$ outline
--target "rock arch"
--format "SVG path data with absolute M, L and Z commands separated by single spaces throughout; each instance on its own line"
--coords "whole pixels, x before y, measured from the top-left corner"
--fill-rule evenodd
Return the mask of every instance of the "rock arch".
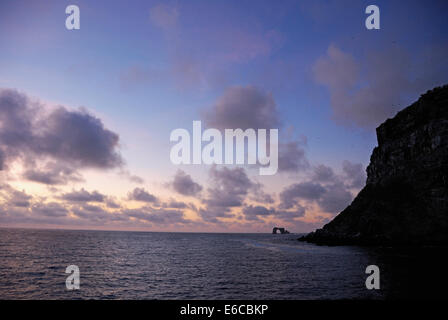
M 272 232 L 273 234 L 277 234 L 277 231 L 281 232 L 279 233 L 282 234 L 289 234 L 290 232 L 284 228 L 278 227 L 274 227 Z

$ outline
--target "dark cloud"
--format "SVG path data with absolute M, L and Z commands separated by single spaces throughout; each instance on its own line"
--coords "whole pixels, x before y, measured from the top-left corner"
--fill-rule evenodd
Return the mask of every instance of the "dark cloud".
M 304 207 L 299 204 L 295 204 L 294 209 L 292 210 L 277 210 L 275 214 L 276 217 L 282 220 L 287 221 L 294 221 L 295 218 L 304 216 L 306 211 L 305 207 Z
M 16 189 L 8 184 L 0 184 L 0 199 L 4 200 L 0 202 L 1 204 L 13 207 L 27 208 L 30 207 L 33 197 L 25 192 L 25 190 L 20 191 Z
M 243 213 L 246 220 L 250 220 L 252 221 L 256 220 L 260 220 L 261 217 L 265 217 L 269 216 L 286 221 L 292 221 L 296 218 L 304 216 L 306 209 L 299 204 L 295 204 L 294 210 L 283 210 L 271 207 L 270 208 L 263 206 L 258 205 L 254 206 L 252 205 L 246 206 L 242 209 L 242 213 Z
M 213 185 L 209 190 L 208 188 L 209 198 L 204 201 L 210 206 L 215 207 L 230 207 L 241 206 L 245 196 L 248 194 L 249 189 L 253 186 L 253 182 L 248 177 L 244 169 L 240 167 L 230 169 L 224 166 L 220 171 L 216 166 L 212 166 L 209 172 Z
M 340 185 L 331 185 L 325 187 L 325 192 L 317 201 L 320 207 L 324 212 L 333 213 L 337 213 L 341 211 L 347 207 L 350 203 L 354 196 L 346 189 Z
M 114 199 L 108 198 L 106 201 L 106 205 L 108 208 L 115 209 L 121 208 L 120 204 L 117 203 Z
M 61 107 L 52 112 L 49 117 L 42 121 L 42 126 L 45 133 L 40 142 L 40 150 L 49 155 L 71 162 L 78 162 L 80 166 L 103 168 L 112 168 L 121 164 L 121 157 L 114 151 L 118 144 L 118 135 L 104 128 L 101 120 L 92 116 L 85 111 L 81 111 L 71 112 Z
M 366 173 L 364 169 L 363 171 L 363 167 L 362 164 L 358 163 L 352 163 L 348 160 L 344 160 L 343 162 L 343 166 L 342 168 L 345 175 L 346 180 L 348 180 L 348 183 L 349 187 L 356 188 L 360 188 L 364 186 L 366 182 Z
M 259 216 L 268 216 L 274 214 L 275 210 L 273 209 L 258 205 L 256 206 L 249 205 L 249 206 L 244 207 L 242 211 L 245 216 L 246 220 L 258 220 Z
M 48 184 L 60 184 L 75 179 L 79 179 L 78 169 L 87 168 L 109 169 L 121 166 L 123 161 L 118 151 L 119 138 L 117 134 L 105 128 L 101 120 L 90 114 L 84 109 L 72 111 L 61 106 L 48 110 L 38 103 L 29 99 L 26 95 L 11 89 L 0 89 L 0 169 L 5 169 L 12 161 L 21 160 L 25 167 L 24 177 L 31 180 Z M 43 168 L 39 168 L 40 161 L 47 161 Z
M 300 200 L 312 202 L 318 205 L 323 212 L 334 213 L 341 211 L 348 205 L 353 198 L 353 194 L 351 193 L 351 189 L 358 189 L 365 185 L 366 176 L 361 163 L 352 163 L 346 160 L 342 163 L 342 174 L 336 174 L 332 168 L 321 164 L 313 167 L 313 171 L 310 176 L 311 180 L 306 182 L 296 183 L 284 188 L 280 195 L 280 203 L 279 208 L 284 209 L 291 209 L 298 205 Z
M 271 204 L 275 202 L 275 201 L 272 195 L 267 193 L 263 190 L 264 186 L 260 183 L 253 183 L 253 184 L 250 191 L 251 195 L 251 200 L 261 203 L 267 204 Z
M 335 180 L 336 176 L 332 168 L 321 164 L 313 168 L 313 175 L 312 177 L 313 181 L 322 182 L 331 182 Z
M 269 216 L 286 221 L 294 221 L 295 218 L 302 217 L 305 213 L 305 208 L 296 202 L 287 208 L 277 208 L 273 196 L 263 191 L 263 185 L 259 183 L 254 182 L 249 179 L 244 169 L 239 167 L 233 168 L 224 167 L 220 169 L 213 165 L 209 173 L 212 184 L 207 190 L 207 197 L 202 201 L 205 207 L 199 210 L 199 214 L 205 222 L 221 223 L 220 218 L 227 218 L 234 217 L 239 211 L 248 221 L 262 221 L 260 218 Z M 250 204 L 245 204 L 246 197 L 261 204 L 256 205 Z M 269 207 L 264 204 L 269 204 Z
M 35 206 L 33 212 L 29 208 L 13 207 L 5 207 L 0 205 L 0 222 L 6 224 L 4 225 L 11 224 L 15 225 L 18 224 L 29 224 L 34 226 L 39 225 L 64 225 L 66 226 L 71 223 L 67 216 L 68 211 L 64 210 L 64 208 L 57 208 L 58 205 L 54 203 L 50 204 L 42 204 Z
M 60 198 L 67 201 L 72 202 L 104 202 L 106 198 L 106 196 L 96 191 L 90 192 L 89 192 L 82 188 L 81 190 L 63 194 Z
M 158 208 L 156 209 L 148 206 L 143 208 L 135 209 L 130 209 L 123 211 L 127 216 L 135 218 L 148 223 L 161 225 L 178 224 L 184 224 L 189 223 L 189 220 L 186 220 L 182 211 L 181 210 L 169 209 Z
M 170 200 L 169 202 L 165 203 L 162 204 L 162 207 L 167 208 L 184 209 L 188 208 L 191 206 L 186 203 L 181 201 Z
M 227 218 L 234 217 L 239 211 L 248 221 L 262 221 L 260 218 L 269 216 L 286 221 L 295 222 L 295 218 L 302 217 L 305 213 L 305 208 L 296 201 L 297 195 L 291 196 L 290 200 L 286 199 L 288 191 L 283 191 L 282 206 L 275 205 L 275 200 L 273 196 L 263 191 L 263 185 L 259 183 L 251 181 L 248 177 L 245 170 L 239 167 L 233 168 L 224 167 L 220 169 L 213 165 L 209 173 L 212 184 L 207 190 L 207 197 L 202 201 L 204 208 L 200 209 L 198 213 L 202 218 L 206 222 L 218 223 L 222 222 L 219 218 Z M 309 197 L 313 190 L 308 190 L 312 187 L 304 184 L 298 195 Z M 247 198 L 261 204 L 245 204 Z M 285 206 L 287 200 L 290 203 Z M 317 196 L 312 199 L 318 199 Z
M 48 203 L 38 203 L 32 206 L 32 211 L 33 215 L 39 216 L 56 217 L 66 217 L 69 212 L 67 208 L 65 208 L 62 204 L 54 202 L 50 202 Z
M 366 177 L 366 173 L 361 163 L 353 163 L 345 159 L 342 164 L 342 174 L 336 174 L 332 168 L 321 164 L 314 167 L 313 172 L 311 176 L 312 181 L 325 184 L 338 184 L 346 188 L 354 188 L 359 189 L 365 185 Z
M 27 194 L 23 191 L 20 191 L 13 189 L 10 190 L 10 195 L 8 200 L 11 205 L 17 207 L 22 207 L 27 208 L 30 206 L 32 198 L 34 198 L 32 196 Z
M 316 200 L 320 198 L 327 190 L 321 185 L 317 183 L 309 182 L 304 182 L 300 183 L 293 184 L 287 187 L 280 193 L 280 197 L 281 203 L 280 207 L 284 209 L 288 209 L 292 208 L 295 204 L 297 199 L 312 200 Z
M 204 209 L 199 209 L 198 212 L 199 216 L 201 217 L 203 221 L 218 224 L 219 224 L 223 222 L 218 218 L 230 218 L 234 216 L 231 212 L 229 207 L 206 206 Z
M 252 86 L 242 87 L 241 86 L 228 88 L 223 95 L 216 102 L 213 106 L 202 113 L 207 127 L 221 129 L 219 130 L 240 128 L 244 130 L 249 128 L 256 129 L 278 129 L 281 125 L 279 118 L 279 113 L 275 102 L 271 94 Z M 310 166 L 303 147 L 304 141 L 291 141 L 284 143 L 279 143 L 278 166 L 279 172 L 296 172 L 307 169 Z
M 215 188 L 217 188 L 220 190 L 233 192 L 239 194 L 246 194 L 248 189 L 253 186 L 253 182 L 249 179 L 244 168 L 238 167 L 233 168 L 223 167 L 219 170 L 216 165 L 212 166 L 209 173 L 212 180 L 215 184 Z
M 69 182 L 79 182 L 83 181 L 82 176 L 73 168 L 63 164 L 59 163 L 52 162 L 48 162 L 43 164 L 36 164 L 34 160 L 30 160 L 26 166 L 28 167 L 23 173 L 23 177 L 28 180 L 45 184 L 50 185 L 58 185 L 65 184 Z M 31 162 L 35 163 L 34 166 L 32 164 L 31 166 Z
M 202 201 L 206 208 L 199 211 L 199 215 L 206 221 L 211 222 L 220 222 L 215 218 L 232 217 L 231 208 L 242 206 L 245 198 L 254 184 L 248 177 L 244 169 L 240 167 L 233 168 L 221 167 L 223 168 L 218 170 L 216 166 L 212 166 L 209 172 L 209 174 L 212 184 L 207 190 L 207 198 Z
M 145 189 L 141 188 L 135 188 L 133 191 L 128 194 L 128 199 L 142 202 L 152 203 L 156 203 L 158 202 L 158 198 L 155 196 L 147 192 Z
M 287 187 L 280 193 L 280 199 L 281 201 L 279 207 L 282 209 L 286 209 L 297 208 L 299 204 L 299 200 L 309 201 L 318 204 L 322 211 L 330 213 L 335 213 L 340 211 L 346 207 L 354 197 L 343 183 L 326 185 L 314 182 L 303 182 L 294 184 Z
M 103 225 L 106 224 L 117 222 L 125 223 L 129 221 L 129 217 L 123 214 L 114 212 L 109 212 L 101 207 L 100 206 L 92 205 L 85 203 L 84 204 L 71 208 L 71 212 L 79 218 L 83 219 L 85 223 L 92 223 L 94 224 L 99 223 Z
M 309 163 L 305 154 L 305 150 L 301 147 L 301 143 L 298 141 L 293 141 L 286 143 L 279 143 L 279 155 L 278 162 L 279 168 L 278 166 L 279 171 L 288 172 L 296 172 L 304 170 L 310 167 Z
M 46 198 L 33 198 L 24 191 L 20 191 L 7 184 L 0 184 L 0 222 L 7 224 L 30 224 L 43 225 L 47 224 L 65 226 L 139 226 L 143 223 L 163 227 L 176 224 L 186 225 L 192 222 L 184 217 L 183 209 L 196 209 L 192 205 L 172 200 L 159 206 L 154 207 L 147 205 L 137 209 L 123 209 L 110 198 L 97 192 L 89 192 L 83 189 L 64 194 L 59 198 L 62 202 L 49 201 L 45 203 Z M 133 195 L 145 202 L 152 199 L 146 191 L 137 188 Z M 112 208 L 120 210 L 110 210 Z
M 233 87 L 226 90 L 223 96 L 221 96 L 211 108 L 203 112 L 203 118 L 207 126 L 211 128 L 224 129 L 233 129 L 240 128 L 244 130 L 249 128 L 256 129 L 265 129 L 278 128 L 280 123 L 276 104 L 271 94 L 264 92 L 256 87 L 250 86 L 244 87 L 239 86 Z
M 86 211 L 90 213 L 97 213 L 104 212 L 103 208 L 99 206 L 95 205 L 93 205 L 85 203 L 85 204 L 82 205 L 82 208 Z
M 448 46 L 428 48 L 418 58 L 413 60 L 409 52 L 398 47 L 393 47 L 380 52 L 371 52 L 364 63 L 357 62 L 354 57 L 333 45 L 328 48 L 326 55 L 318 59 L 313 68 L 314 75 L 317 82 L 328 87 L 331 97 L 331 105 L 334 119 L 342 124 L 368 128 L 375 127 L 414 100 L 421 94 L 435 86 L 445 83 L 447 78 L 448 64 L 446 58 L 448 51 Z
M 196 195 L 203 190 L 202 186 L 195 182 L 193 180 L 190 175 L 186 174 L 183 170 L 178 170 L 174 178 L 174 180 L 170 183 L 173 189 L 177 192 L 183 195 L 191 196 L 195 196 Z

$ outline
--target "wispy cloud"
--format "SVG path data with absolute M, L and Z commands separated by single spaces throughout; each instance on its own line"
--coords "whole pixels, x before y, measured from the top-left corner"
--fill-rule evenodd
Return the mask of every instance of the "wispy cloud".
M 320 57 L 314 64 L 313 69 L 315 80 L 329 89 L 331 97 L 331 105 L 334 119 L 339 123 L 346 125 L 353 125 L 365 128 L 374 128 L 411 102 L 420 94 L 433 87 L 442 84 L 446 77 L 443 73 L 448 69 L 446 59 L 440 58 L 448 53 L 448 48 L 444 46 L 435 46 L 424 54 L 418 61 L 413 60 L 409 52 L 397 46 L 392 46 L 386 49 L 374 52 L 370 52 L 362 63 L 351 54 L 342 50 L 334 45 L 330 45 L 325 55 Z

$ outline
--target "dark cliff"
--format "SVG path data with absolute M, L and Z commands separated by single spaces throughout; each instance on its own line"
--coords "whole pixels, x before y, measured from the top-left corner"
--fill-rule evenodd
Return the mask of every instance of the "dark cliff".
M 386 121 L 377 128 L 378 145 L 373 151 L 367 171 L 367 183 L 350 205 L 325 226 L 299 239 L 305 241 L 321 244 L 335 245 L 346 244 L 448 244 L 448 85 L 434 89 L 421 96 L 418 101 L 401 111 L 393 118 Z

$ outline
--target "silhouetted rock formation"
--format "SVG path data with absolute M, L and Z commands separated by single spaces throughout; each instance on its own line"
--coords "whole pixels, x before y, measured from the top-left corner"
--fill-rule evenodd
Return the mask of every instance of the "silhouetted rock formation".
M 289 234 L 290 232 L 284 228 L 282 228 L 274 227 L 272 232 L 273 234 L 277 234 L 277 230 L 278 231 L 282 234 Z
M 323 227 L 299 239 L 313 243 L 333 245 L 350 244 L 448 244 L 448 85 L 434 89 L 421 96 L 418 101 L 401 111 L 393 118 L 386 121 L 377 128 L 378 147 L 373 150 L 370 163 L 367 169 L 367 183 L 350 205 L 330 222 Z

